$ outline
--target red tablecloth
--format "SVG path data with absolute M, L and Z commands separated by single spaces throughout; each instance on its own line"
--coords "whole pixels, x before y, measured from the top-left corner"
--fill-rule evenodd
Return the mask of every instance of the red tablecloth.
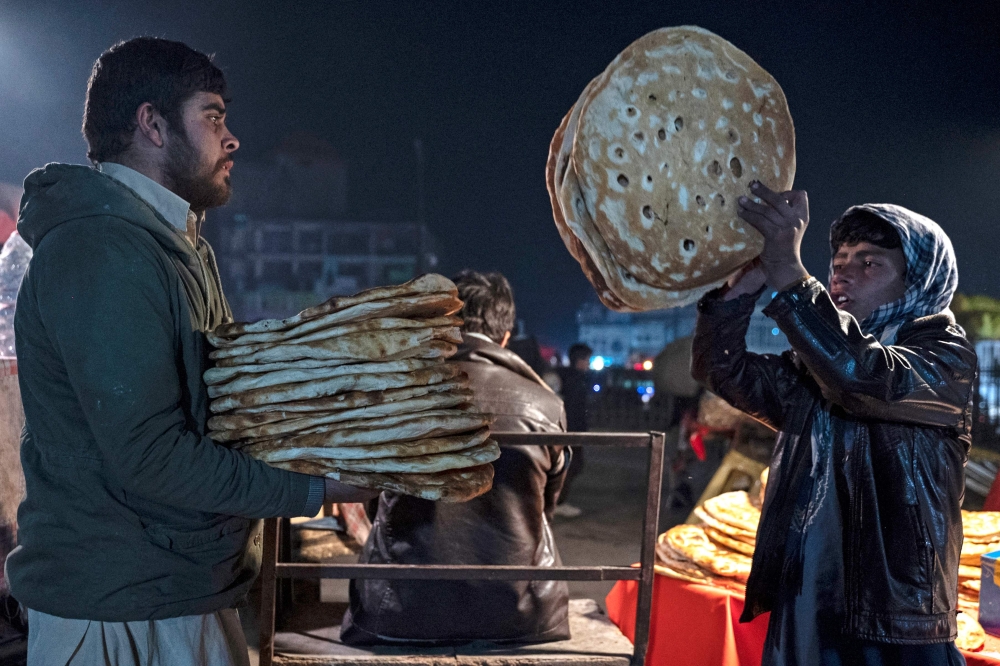
M 759 666 L 767 629 L 768 615 L 763 615 L 746 624 L 740 624 L 738 620 L 744 606 L 744 599 L 742 595 L 714 587 L 686 582 L 657 574 L 654 583 L 650 636 L 646 663 L 651 666 Z M 630 640 L 634 640 L 635 620 L 638 586 L 636 581 L 619 581 L 605 599 L 609 617 Z M 969 666 L 1000 666 L 1000 660 L 982 654 L 962 651 Z

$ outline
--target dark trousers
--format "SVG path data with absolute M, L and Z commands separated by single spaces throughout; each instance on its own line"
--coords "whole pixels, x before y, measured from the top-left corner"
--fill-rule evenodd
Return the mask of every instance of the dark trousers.
M 840 646 L 823 649 L 820 656 L 820 666 L 965 666 L 966 661 L 953 642 L 924 645 L 898 645 L 848 639 L 842 639 Z

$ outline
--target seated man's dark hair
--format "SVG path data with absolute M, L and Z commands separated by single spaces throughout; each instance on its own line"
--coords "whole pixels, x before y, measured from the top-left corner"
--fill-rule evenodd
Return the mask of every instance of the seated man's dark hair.
M 867 242 L 885 249 L 892 249 L 901 248 L 902 244 L 897 231 L 891 224 L 872 212 L 859 210 L 843 217 L 832 226 L 830 238 L 832 252 L 837 253 L 843 244 L 854 245 L 861 242 Z
M 471 270 L 463 270 L 452 279 L 458 288 L 459 297 L 464 303 L 460 316 L 464 319 L 463 330 L 485 335 L 498 344 L 502 343 L 505 334 L 513 329 L 515 322 L 515 308 L 512 290 L 508 281 L 501 273 L 483 273 Z
M 128 150 L 137 124 L 135 116 L 139 106 L 148 102 L 164 117 L 169 125 L 182 133 L 181 106 L 194 94 L 200 92 L 216 93 L 226 99 L 227 91 L 225 77 L 209 56 L 195 50 L 180 42 L 151 37 L 140 37 L 116 44 L 102 54 L 95 63 L 88 84 L 82 132 L 88 145 L 87 157 L 94 163 L 111 160 Z
M 575 365 L 578 360 L 589 360 L 593 353 L 593 350 L 587 345 L 583 343 L 576 343 L 570 347 L 568 352 L 569 362 L 571 366 Z

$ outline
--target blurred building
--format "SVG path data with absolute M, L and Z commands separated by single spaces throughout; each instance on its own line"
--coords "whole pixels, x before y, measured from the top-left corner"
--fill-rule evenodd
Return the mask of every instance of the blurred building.
M 655 357 L 670 341 L 693 334 L 696 317 L 696 310 L 694 305 L 669 310 L 640 313 L 620 313 L 612 311 L 598 303 L 586 303 L 577 311 L 578 340 L 593 348 L 595 357 L 599 356 L 604 360 L 597 365 L 625 366 L 629 367 Z M 762 311 L 767 303 L 761 303 L 755 309 L 747 335 L 748 350 L 760 353 L 779 353 L 789 348 L 787 340 L 771 319 L 763 315 Z
M 298 134 L 285 138 L 275 150 L 257 162 L 237 161 L 233 173 L 233 198 L 226 207 L 211 212 L 205 233 L 215 249 L 225 292 L 238 320 L 287 317 L 336 295 L 348 295 L 375 286 L 401 283 L 438 267 L 436 245 L 425 225 L 387 215 L 381 221 L 358 221 L 347 217 L 347 168 L 330 144 L 314 136 Z

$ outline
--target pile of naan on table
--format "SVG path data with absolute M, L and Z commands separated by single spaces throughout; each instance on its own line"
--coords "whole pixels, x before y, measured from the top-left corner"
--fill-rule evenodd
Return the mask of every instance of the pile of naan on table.
M 492 462 L 499 457 L 499 446 L 488 436 L 492 415 L 481 413 L 472 405 L 467 376 L 445 360 L 456 352 L 461 337 L 457 313 L 462 307 L 454 283 L 439 275 L 429 274 L 399 286 L 375 288 L 353 296 L 336 297 L 287 319 L 225 324 L 207 336 L 216 349 L 210 355 L 216 365 L 204 373 L 214 416 L 209 420 L 210 436 L 273 466 L 299 472 L 325 476 L 354 486 L 400 492 L 432 500 L 463 502 L 490 490 L 493 477 Z
M 761 475 L 761 491 L 752 497 L 745 491 L 728 492 L 707 500 L 693 511 L 700 523 L 678 525 L 661 534 L 657 542 L 655 571 L 660 574 L 690 582 L 725 588 L 743 595 L 751 565 L 762 499 L 766 488 L 767 470 Z M 983 553 L 1000 550 L 1000 512 L 979 512 L 963 511 L 963 526 L 965 534 L 959 571 L 958 634 L 956 645 L 962 650 L 977 651 L 984 649 L 985 633 L 977 620 L 979 611 L 978 594 L 981 573 L 980 557 Z

